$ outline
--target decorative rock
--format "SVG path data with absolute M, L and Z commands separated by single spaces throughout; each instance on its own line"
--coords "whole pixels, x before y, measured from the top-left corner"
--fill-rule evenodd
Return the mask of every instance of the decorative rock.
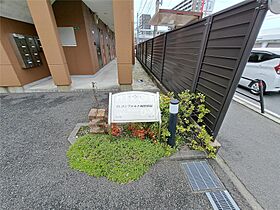
M 90 121 L 96 118 L 98 111 L 98 109 L 92 108 L 89 113 L 88 116 L 88 117 Z
M 107 132 L 107 121 L 108 117 L 107 116 L 106 117 L 107 113 L 105 109 L 94 109 L 94 108 L 90 110 L 88 117 L 89 117 L 89 121 L 90 133 L 96 134 L 99 133 L 103 133 Z
M 90 133 L 96 134 L 101 133 L 105 133 L 105 130 L 99 127 L 91 127 L 90 129 Z
M 98 114 L 97 112 L 96 118 L 103 118 L 104 120 L 105 116 L 105 109 L 98 109 Z
M 104 123 L 102 119 L 94 119 L 89 122 L 89 126 L 97 126 L 103 123 Z
M 214 142 L 210 142 L 210 145 L 214 147 L 216 149 L 216 153 L 217 155 L 219 148 L 220 150 L 221 145 L 215 138 Z
M 101 127 L 102 128 L 106 126 L 106 123 L 101 121 L 96 121 L 96 119 L 89 122 L 89 127 Z

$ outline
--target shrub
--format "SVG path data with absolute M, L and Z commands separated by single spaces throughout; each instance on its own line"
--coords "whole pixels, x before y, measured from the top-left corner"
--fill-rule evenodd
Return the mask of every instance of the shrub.
M 205 115 L 210 112 L 204 105 L 205 100 L 205 96 L 200 93 L 192 93 L 187 90 L 178 94 L 179 104 L 178 121 L 176 135 L 176 146 L 178 147 L 186 142 L 193 149 L 207 152 L 209 157 L 215 158 L 216 149 L 210 144 L 213 138 L 211 135 L 209 135 L 203 122 Z M 161 141 L 166 142 L 170 134 L 168 130 L 169 112 L 169 108 L 170 100 L 175 97 L 173 93 L 169 93 L 166 95 L 160 95 L 160 106 L 162 117 L 161 137 Z
M 115 137 L 133 137 L 138 138 L 142 140 L 149 140 L 155 143 L 157 143 L 157 139 L 159 138 L 158 134 L 159 132 L 158 123 L 145 123 L 141 122 L 143 123 L 137 123 L 117 124 L 112 124 L 111 129 L 111 135 Z

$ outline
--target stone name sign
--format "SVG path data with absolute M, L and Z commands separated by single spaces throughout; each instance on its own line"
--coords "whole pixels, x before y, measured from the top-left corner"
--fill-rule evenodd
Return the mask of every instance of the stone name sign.
M 108 124 L 115 123 L 141 122 L 160 122 L 161 118 L 159 104 L 159 93 L 144 92 L 138 91 L 130 91 L 126 92 L 122 92 L 114 94 L 110 93 L 109 96 Z

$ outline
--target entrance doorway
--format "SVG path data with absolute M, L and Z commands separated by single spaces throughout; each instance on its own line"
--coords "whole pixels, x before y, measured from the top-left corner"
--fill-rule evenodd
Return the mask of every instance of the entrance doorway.
M 98 29 L 96 34 L 95 32 L 96 36 L 95 38 L 96 42 L 96 47 L 98 59 L 99 67 L 101 68 L 103 67 L 102 54 L 100 42 L 100 36 L 99 31 Z

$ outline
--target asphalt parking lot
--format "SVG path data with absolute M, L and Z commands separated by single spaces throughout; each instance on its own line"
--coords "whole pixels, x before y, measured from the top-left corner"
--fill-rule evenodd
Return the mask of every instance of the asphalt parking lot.
M 66 152 L 70 145 L 67 138 L 76 124 L 86 122 L 89 109 L 96 105 L 93 99 L 92 92 L 77 92 L 73 93 L 41 93 L 19 94 L 0 94 L 1 103 L 0 128 L 1 139 L 0 166 L 0 209 L 120 209 L 212 209 L 205 193 L 193 193 L 180 166 L 180 162 L 167 160 L 161 161 L 155 165 L 138 181 L 123 185 L 119 185 L 104 178 L 97 179 L 69 168 L 67 163 Z M 250 209 L 247 203 L 216 163 L 212 161 L 212 166 L 241 209 Z M 108 93 L 99 93 L 98 98 L 101 106 L 106 106 Z

